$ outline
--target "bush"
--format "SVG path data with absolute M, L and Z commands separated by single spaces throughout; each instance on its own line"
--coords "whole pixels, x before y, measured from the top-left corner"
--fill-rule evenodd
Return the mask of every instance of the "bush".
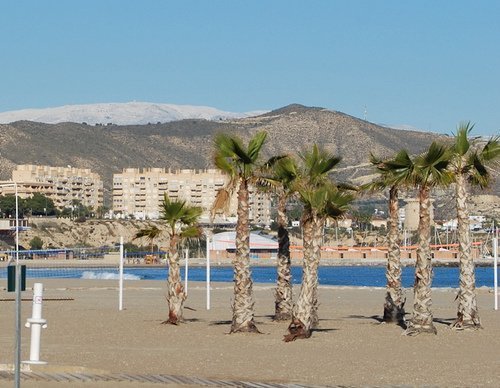
M 43 248 L 43 241 L 40 237 L 36 236 L 34 237 L 33 237 L 29 243 L 30 245 L 30 249 L 33 250 L 39 250 Z

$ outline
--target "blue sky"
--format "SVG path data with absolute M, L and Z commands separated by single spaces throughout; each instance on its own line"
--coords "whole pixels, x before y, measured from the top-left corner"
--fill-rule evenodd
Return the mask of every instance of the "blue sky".
M 259 109 L 275 109 L 291 103 L 325 107 L 378 123 L 394 125 L 406 124 L 427 131 L 451 133 L 460 121 L 469 120 L 477 124 L 475 134 L 492 135 L 500 132 L 500 1 L 332 1 L 241 1 L 237 0 L 163 1 L 90 0 L 82 1 L 18 1 L 3 2 L 0 17 L 0 111 L 102 102 L 140 101 L 213 106 L 227 111 L 247 111 Z

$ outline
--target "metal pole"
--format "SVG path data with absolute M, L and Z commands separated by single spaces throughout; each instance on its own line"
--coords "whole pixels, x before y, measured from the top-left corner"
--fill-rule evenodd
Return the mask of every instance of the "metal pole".
M 189 267 L 188 263 L 189 249 L 185 249 L 184 251 L 185 255 L 185 273 L 184 286 L 184 290 L 186 296 L 188 292 L 188 271 Z
M 210 311 L 210 247 L 209 249 L 210 238 L 208 234 L 206 236 L 206 309 Z
M 493 246 L 494 266 L 494 309 L 498 311 L 498 238 L 496 237 L 494 238 L 493 239 Z
M 120 247 L 119 278 L 119 311 L 123 311 L 123 272 L 124 254 L 123 237 L 124 236 L 120 237 Z
M 19 211 L 18 192 L 18 188 L 16 183 L 14 183 L 15 189 L 16 222 L 16 280 L 15 284 L 16 323 L 16 341 L 15 364 L 15 387 L 18 388 L 20 387 L 20 375 L 21 353 L 21 269 L 19 263 Z

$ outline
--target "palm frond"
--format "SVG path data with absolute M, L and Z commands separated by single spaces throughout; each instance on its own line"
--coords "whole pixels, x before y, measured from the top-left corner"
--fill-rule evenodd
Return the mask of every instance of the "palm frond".
M 146 237 L 147 238 L 151 240 L 157 237 L 161 234 L 161 230 L 156 226 L 152 226 L 148 228 L 141 229 L 135 234 L 133 240 L 138 239 Z
M 452 147 L 452 152 L 457 154 L 461 156 L 465 155 L 468 151 L 471 145 L 471 143 L 469 139 L 469 135 L 472 130 L 474 125 L 469 122 L 464 122 L 459 124 L 459 126 L 455 135 L 455 142 Z
M 437 186 L 445 186 L 453 182 L 454 178 L 452 172 L 448 169 L 451 159 L 451 154 L 448 148 L 444 145 L 433 142 L 425 153 L 415 158 L 415 169 L 414 173 L 415 183 L 421 186 L 428 186 L 432 187 Z
M 193 206 L 182 200 L 170 200 L 166 193 L 162 202 L 161 219 L 167 222 L 169 228 L 168 233 L 172 236 L 178 233 L 178 227 L 182 228 L 197 225 L 199 219 L 203 211 L 201 207 Z
M 187 239 L 192 240 L 197 239 L 201 236 L 203 232 L 201 228 L 197 225 L 191 225 L 182 228 L 180 233 L 180 237 L 183 239 Z
M 237 175 L 237 171 L 235 167 L 236 167 L 234 163 L 231 163 L 231 159 L 222 155 L 223 154 L 217 154 L 215 155 L 214 156 L 214 160 L 215 166 L 225 173 L 231 176 Z
M 265 141 L 267 137 L 267 132 L 263 131 L 258 131 L 254 136 L 249 142 L 247 155 L 251 163 L 256 161 L 259 155 Z
M 488 162 L 493 161 L 499 158 L 500 156 L 500 137 L 496 136 L 488 140 L 488 141 L 485 145 L 480 153 L 480 158 L 485 161 Z
M 253 163 L 254 161 L 249 155 L 244 148 L 244 147 L 240 141 L 236 138 L 232 138 L 232 146 L 233 154 L 236 158 L 238 162 L 244 165 L 249 165 Z
M 224 133 L 217 133 L 214 138 L 214 144 L 215 152 L 222 157 L 229 158 L 234 158 L 234 152 L 233 147 L 234 137 Z
M 468 179 L 469 183 L 482 189 L 487 188 L 490 184 L 492 179 L 490 174 L 488 170 L 482 161 L 479 152 L 475 152 L 470 154 L 468 161 L 468 166 L 470 166 L 468 173 Z

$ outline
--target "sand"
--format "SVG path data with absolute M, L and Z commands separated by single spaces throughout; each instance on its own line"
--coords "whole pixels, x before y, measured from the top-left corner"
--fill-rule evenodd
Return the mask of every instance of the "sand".
M 125 281 L 124 310 L 118 311 L 117 281 L 66 279 L 44 279 L 45 298 L 73 298 L 69 300 L 44 301 L 43 315 L 49 326 L 42 333 L 41 359 L 48 362 L 48 366 L 33 370 L 52 372 L 66 371 L 96 373 L 161 374 L 217 379 L 271 383 L 301 383 L 307 385 L 386 386 L 392 385 L 439 386 L 475 386 L 500 387 L 500 311 L 493 311 L 493 293 L 485 287 L 477 291 L 480 313 L 484 329 L 473 332 L 454 332 L 447 327 L 456 314 L 455 290 L 433 289 L 433 308 L 438 335 L 401 336 L 401 327 L 379 323 L 385 290 L 377 288 L 320 287 L 320 328 L 308 339 L 285 344 L 282 340 L 288 324 L 273 322 L 271 318 L 274 309 L 272 285 L 254 285 L 257 326 L 263 334 L 227 334 L 230 328 L 232 283 L 212 283 L 211 310 L 206 309 L 206 292 L 203 283 L 190 283 L 185 313 L 187 323 L 177 326 L 160 324 L 168 316 L 163 281 Z M 14 301 L 1 301 L 0 306 L 0 364 L 12 364 L 14 359 Z M 98 382 L 75 383 L 29 382 L 22 380 L 22 387 L 150 387 L 159 384 Z M 22 359 L 29 358 L 29 329 L 22 327 Z M 31 315 L 31 300 L 22 303 L 22 323 Z M 407 310 L 412 311 L 412 290 L 407 289 Z M 15 294 L 0 290 L 0 298 L 13 298 Z M 11 387 L 14 382 L 0 379 L 0 387 Z M 25 291 L 22 298 L 32 298 L 31 291 Z M 28 279 L 28 289 L 35 282 Z

